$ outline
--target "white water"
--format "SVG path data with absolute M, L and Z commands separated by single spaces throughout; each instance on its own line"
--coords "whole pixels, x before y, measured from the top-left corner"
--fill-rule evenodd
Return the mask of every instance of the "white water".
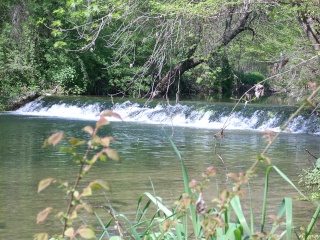
M 251 130 L 262 131 L 267 130 L 280 131 L 280 128 L 286 120 L 290 116 L 282 112 L 278 113 L 276 108 L 270 115 L 270 110 L 264 109 L 264 105 L 260 107 L 255 111 L 249 114 L 245 112 L 252 106 L 247 105 L 238 110 L 231 113 L 232 108 L 224 109 L 219 108 L 215 109 L 213 104 L 211 107 L 197 109 L 196 107 L 181 104 L 169 105 L 158 104 L 153 108 L 140 106 L 138 103 L 133 103 L 127 101 L 123 103 L 118 103 L 109 108 L 118 113 L 124 121 L 144 123 L 200 128 L 217 129 L 226 127 L 226 129 Z M 88 104 L 84 103 L 68 104 L 62 101 L 50 104 L 46 104 L 41 100 L 36 100 L 18 109 L 15 113 L 26 115 L 66 118 L 89 120 L 97 120 L 100 114 L 105 108 L 100 102 Z M 298 116 L 291 122 L 286 130 L 293 133 L 303 133 L 320 134 L 319 119 L 312 115 L 308 116 Z

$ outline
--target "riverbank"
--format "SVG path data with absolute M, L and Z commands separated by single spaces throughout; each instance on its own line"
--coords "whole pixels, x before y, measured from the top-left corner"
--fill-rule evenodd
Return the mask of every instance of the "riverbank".
M 41 96 L 42 95 L 38 92 L 32 92 L 23 95 L 15 99 L 10 99 L 3 97 L 0 100 L 0 111 L 13 111 L 18 109 L 24 105 L 35 100 Z

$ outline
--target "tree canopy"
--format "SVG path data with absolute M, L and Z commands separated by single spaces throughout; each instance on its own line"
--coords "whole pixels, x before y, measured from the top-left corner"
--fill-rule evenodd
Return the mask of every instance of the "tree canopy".
M 272 90 L 294 96 L 303 96 L 309 81 L 319 83 L 318 57 L 320 34 L 319 2 L 314 0 L 296 1 L 287 0 L 279 1 L 266 1 L 230 0 L 226 1 L 208 0 L 71 0 L 64 1 L 58 0 L 38 1 L 38 0 L 1 1 L 0 36 L 0 96 L 10 98 L 25 92 L 43 90 L 68 94 L 123 95 L 152 98 L 158 96 L 166 96 L 183 94 L 214 93 L 229 96 L 237 96 L 242 93 L 247 85 L 251 86 L 261 80 L 269 78 L 267 84 Z

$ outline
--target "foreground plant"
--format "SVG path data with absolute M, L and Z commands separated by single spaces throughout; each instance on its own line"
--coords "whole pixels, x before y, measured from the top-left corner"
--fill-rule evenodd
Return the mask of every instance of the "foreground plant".
M 121 118 L 117 113 L 107 110 L 102 113 L 94 128 L 90 126 L 86 126 L 83 130 L 90 135 L 90 139 L 87 141 L 82 140 L 72 137 L 68 140 L 69 147 L 61 147 L 60 152 L 71 154 L 73 161 L 79 165 L 79 171 L 72 186 L 69 182 L 54 178 L 49 178 L 41 180 L 38 186 L 38 194 L 53 183 L 58 183 L 60 188 L 69 196 L 69 202 L 65 212 L 51 207 L 48 207 L 37 214 L 37 224 L 45 221 L 49 214 L 53 214 L 61 220 L 62 224 L 62 229 L 61 234 L 56 234 L 49 239 L 64 239 L 66 237 L 72 240 L 79 236 L 86 239 L 96 238 L 94 230 L 91 226 L 84 224 L 76 226 L 76 221 L 79 211 L 83 209 L 87 212 L 92 214 L 94 211 L 93 207 L 84 200 L 84 198 L 92 195 L 92 189 L 98 189 L 109 190 L 109 186 L 107 182 L 98 179 L 89 183 L 84 189 L 80 189 L 79 185 L 86 175 L 95 164 L 99 160 L 103 162 L 109 158 L 118 161 L 120 160 L 118 152 L 111 148 L 110 147 L 110 143 L 115 140 L 113 137 L 109 136 L 102 137 L 98 136 L 98 131 L 101 127 L 110 124 L 106 117 L 114 117 L 121 120 Z M 44 147 L 50 146 L 56 146 L 61 140 L 67 138 L 63 132 L 57 132 L 50 136 L 44 143 Z M 39 240 L 45 240 L 50 238 L 48 233 L 37 233 L 34 239 Z M 85 145 L 86 143 L 88 146 L 83 154 L 79 154 L 77 147 Z
M 314 202 L 316 209 L 308 224 L 307 228 L 296 228 L 293 223 L 293 203 L 292 198 L 284 197 L 276 214 L 267 216 L 267 205 L 268 191 L 270 186 L 269 179 L 273 170 L 282 177 L 284 181 L 290 185 L 305 199 L 308 199 L 277 166 L 272 163 L 271 159 L 267 156 L 267 152 L 280 134 L 266 131 L 263 137 L 267 139 L 267 144 L 264 150 L 260 154 L 256 156 L 256 160 L 247 171 L 238 173 L 228 173 L 227 176 L 234 181 L 233 187 L 222 190 L 218 196 L 207 203 L 204 199 L 204 194 L 203 189 L 207 186 L 207 182 L 216 175 L 216 171 L 214 167 L 208 167 L 202 175 L 202 180 L 190 180 L 181 155 L 171 137 L 167 136 L 181 163 L 184 186 L 185 191 L 172 209 L 165 206 L 160 197 L 151 194 L 146 192 L 139 198 L 137 210 L 137 217 L 133 224 L 130 224 L 127 230 L 132 233 L 136 234 L 135 239 L 215 239 L 219 240 L 236 239 L 284 239 L 291 240 L 294 234 L 297 239 L 316 239 L 317 235 L 312 235 L 313 230 L 320 213 L 320 203 Z M 241 197 L 244 195 L 243 186 L 248 184 L 256 175 L 256 166 L 263 162 L 268 164 L 265 170 L 265 183 L 263 193 L 263 201 L 260 214 L 254 213 L 251 199 L 249 202 L 249 220 L 242 208 Z M 305 106 L 314 106 L 312 99 L 320 92 L 320 87 L 315 87 L 311 94 L 280 129 L 285 131 L 289 123 Z M 155 213 L 147 214 L 152 202 L 157 208 Z M 142 199 L 145 195 L 148 199 L 146 204 L 143 207 Z M 257 218 L 261 219 L 260 225 L 255 222 Z M 223 138 L 223 128 L 218 135 Z M 118 215 L 118 217 L 128 222 L 122 215 Z M 222 156 L 218 156 L 220 160 Z

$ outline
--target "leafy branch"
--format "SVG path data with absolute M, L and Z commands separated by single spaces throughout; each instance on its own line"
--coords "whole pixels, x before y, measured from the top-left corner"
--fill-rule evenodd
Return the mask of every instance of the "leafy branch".
M 80 182 L 98 160 L 105 161 L 109 158 L 118 161 L 120 160 L 118 152 L 111 148 L 110 147 L 110 143 L 115 140 L 112 136 L 98 137 L 98 131 L 101 127 L 110 124 L 106 117 L 114 117 L 122 120 L 120 115 L 109 110 L 105 110 L 100 116 L 100 119 L 96 122 L 95 129 L 90 126 L 87 126 L 82 129 L 90 135 L 90 140 L 86 141 L 83 141 L 76 138 L 70 138 L 69 143 L 70 147 L 62 147 L 59 152 L 68 153 L 72 155 L 75 162 L 80 164 L 78 173 L 74 183 L 71 188 L 68 183 L 54 178 L 49 178 L 41 180 L 38 186 L 38 194 L 45 189 L 51 184 L 56 182 L 60 183 L 60 187 L 63 187 L 65 192 L 69 195 L 69 203 L 65 212 L 59 211 L 49 206 L 37 214 L 37 223 L 44 222 L 50 213 L 54 213 L 63 223 L 61 235 L 52 236 L 56 239 L 63 239 L 67 236 L 70 240 L 74 239 L 78 235 L 86 239 L 95 238 L 94 230 L 89 226 L 85 225 L 81 225 L 76 230 L 73 226 L 73 222 L 78 216 L 78 211 L 82 209 L 86 210 L 89 213 L 94 213 L 94 208 L 84 201 L 83 198 L 92 195 L 92 189 L 100 189 L 109 190 L 109 186 L 107 182 L 98 179 L 89 183 L 82 191 L 78 190 Z M 44 147 L 50 146 L 56 146 L 60 141 L 66 137 L 64 133 L 60 131 L 53 134 L 45 140 Z M 88 146 L 83 156 L 79 155 L 76 150 L 76 147 L 84 145 L 86 142 Z M 40 233 L 35 235 L 35 240 L 48 239 L 49 237 L 49 233 Z M 88 157 L 92 152 L 92 158 Z

